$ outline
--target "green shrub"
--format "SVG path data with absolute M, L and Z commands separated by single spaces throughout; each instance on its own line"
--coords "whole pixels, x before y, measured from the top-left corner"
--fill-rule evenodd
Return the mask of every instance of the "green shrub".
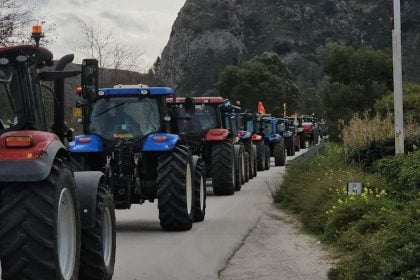
M 359 249 L 350 257 L 343 260 L 329 274 L 330 279 L 358 279 L 363 280 L 378 279 L 420 279 L 420 200 L 416 200 L 409 203 L 401 210 L 395 210 L 382 217 L 385 221 L 382 226 L 381 229 L 370 235 L 362 235 L 359 241 L 360 242 Z
M 420 151 L 411 154 L 388 157 L 378 161 L 373 166 L 374 170 L 383 176 L 388 180 L 390 188 L 389 191 L 392 195 L 400 199 L 414 199 L 418 195 L 418 191 L 420 188 Z

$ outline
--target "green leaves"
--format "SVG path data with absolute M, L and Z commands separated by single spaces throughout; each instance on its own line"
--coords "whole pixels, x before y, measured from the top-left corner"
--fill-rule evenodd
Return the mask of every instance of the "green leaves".
M 298 90 L 292 80 L 290 72 L 286 64 L 283 63 L 277 54 L 269 52 L 263 54 L 243 63 L 241 66 L 227 66 L 221 74 L 218 85 L 221 96 L 227 97 L 233 101 L 239 100 L 243 108 L 252 111 L 256 110 L 257 101 L 262 101 L 268 112 L 279 115 L 283 113 L 283 104 L 286 102 L 291 109 L 295 108 L 298 100 Z

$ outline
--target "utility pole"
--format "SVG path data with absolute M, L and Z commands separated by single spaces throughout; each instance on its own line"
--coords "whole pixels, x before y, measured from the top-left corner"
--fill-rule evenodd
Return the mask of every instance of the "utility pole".
M 402 74 L 401 33 L 401 13 L 400 0 L 393 0 L 393 10 L 392 8 L 393 15 L 391 19 L 393 24 L 392 36 L 393 54 L 393 69 L 394 91 L 394 107 L 395 129 L 395 146 L 396 154 L 404 154 L 404 131 L 403 108 L 403 97 L 402 78 Z

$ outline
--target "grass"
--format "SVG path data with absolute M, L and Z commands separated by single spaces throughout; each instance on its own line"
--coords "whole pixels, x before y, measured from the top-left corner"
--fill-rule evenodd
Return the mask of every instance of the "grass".
M 335 252 L 340 255 L 340 261 L 329 273 L 329 279 L 420 279 L 420 194 L 409 199 L 405 195 L 403 201 L 397 193 L 401 193 L 405 188 L 396 185 L 411 181 L 414 187 L 418 187 L 420 174 L 415 173 L 411 167 L 415 161 L 420 163 L 420 154 L 399 157 L 395 159 L 386 159 L 375 165 L 377 173 L 369 173 L 345 160 L 343 148 L 337 144 L 327 144 L 325 150 L 319 155 L 304 161 L 295 161 L 288 166 L 286 178 L 273 194 L 274 201 L 281 207 L 296 214 L 303 224 L 305 229 L 319 238 Z M 358 196 L 347 194 L 346 187 L 347 181 L 363 181 L 364 187 L 362 195 Z M 402 168 L 394 172 L 394 176 L 382 176 L 381 173 L 388 173 L 392 166 L 401 163 Z M 406 178 L 402 181 L 395 180 L 395 177 Z M 407 161 L 403 165 L 400 161 Z

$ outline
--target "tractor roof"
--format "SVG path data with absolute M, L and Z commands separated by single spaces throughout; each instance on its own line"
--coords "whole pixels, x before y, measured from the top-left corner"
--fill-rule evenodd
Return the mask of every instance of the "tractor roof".
M 215 104 L 220 104 L 224 103 L 225 100 L 221 97 L 192 97 L 196 103 L 197 104 L 202 104 L 206 103 Z M 181 103 L 185 103 L 186 98 L 184 97 L 177 97 L 176 99 L 176 103 L 181 104 Z M 166 101 L 168 103 L 173 103 L 173 98 L 167 98 Z
M 129 95 L 137 96 L 141 95 L 146 96 L 169 96 L 174 94 L 173 89 L 168 87 L 137 87 L 133 86 L 133 87 L 108 88 L 103 88 L 99 90 L 99 95 L 106 96 L 131 96 Z
M 21 46 L 1 47 L 0 50 L 0 58 L 5 56 L 9 58 L 14 57 L 16 57 L 20 55 L 30 56 L 34 55 L 37 51 L 36 47 L 31 45 L 19 45 Z M 39 58 L 40 62 L 52 62 L 53 56 L 53 55 L 48 49 L 41 47 L 38 49 L 39 53 Z

